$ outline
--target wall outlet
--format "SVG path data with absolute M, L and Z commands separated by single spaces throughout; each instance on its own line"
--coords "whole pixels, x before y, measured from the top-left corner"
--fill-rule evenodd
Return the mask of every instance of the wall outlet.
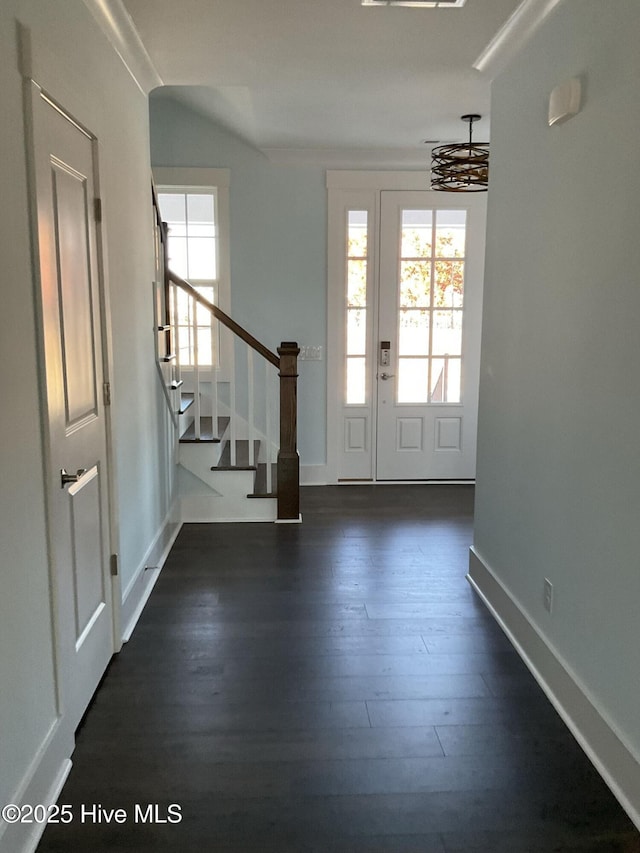
M 543 600 L 545 609 L 550 613 L 552 613 L 553 605 L 553 585 L 549 579 L 545 577 L 544 581 Z

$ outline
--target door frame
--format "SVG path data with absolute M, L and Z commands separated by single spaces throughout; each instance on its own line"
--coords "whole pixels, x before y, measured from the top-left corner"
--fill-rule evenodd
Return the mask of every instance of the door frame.
M 53 542 L 55 513 L 53 507 L 60 485 L 53 473 L 49 423 L 49 403 L 47 389 L 47 370 L 45 346 L 45 330 L 38 222 L 36 154 L 36 130 L 35 111 L 40 99 L 44 99 L 91 140 L 92 150 L 94 191 L 102 209 L 104 201 L 100 178 L 101 149 L 98 137 L 30 76 L 24 75 L 23 82 L 25 131 L 33 285 L 36 327 L 39 410 L 43 456 L 43 474 L 49 577 L 50 581 L 52 629 L 56 653 L 54 662 L 59 720 L 63 717 L 65 708 L 61 692 L 65 683 L 64 668 L 66 664 L 62 657 L 59 590 L 57 584 Z M 97 287 L 99 302 L 103 382 L 108 384 L 110 397 L 113 389 L 111 366 L 113 362 L 110 303 L 108 286 L 106 240 L 104 220 L 101 209 L 95 220 Z M 114 462 L 112 408 L 109 403 L 103 406 L 105 428 L 107 507 L 105 526 L 108 552 L 117 563 L 118 528 L 117 523 L 117 497 Z M 120 575 L 112 570 L 109 574 L 112 611 L 111 639 L 113 654 L 121 649 L 121 592 Z
M 380 244 L 379 238 L 381 198 L 382 191 L 417 191 L 434 194 L 435 206 L 446 207 L 446 194 L 430 190 L 427 169 L 423 171 L 374 171 L 328 170 L 326 177 L 328 204 L 327 330 L 327 455 L 326 482 L 336 484 L 344 482 L 376 483 L 375 457 L 377 417 L 377 382 L 372 382 L 370 389 L 372 414 L 368 448 L 371 455 L 371 476 L 358 480 L 340 481 L 338 477 L 343 425 L 342 411 L 344 407 L 342 391 L 344 379 L 344 268 L 346 229 L 345 213 L 349 209 L 367 209 L 372 219 L 369 233 L 375 235 L 367 269 L 368 285 L 377 296 L 379 285 Z M 370 320 L 374 331 L 378 328 L 378 299 L 371 305 Z M 469 205 L 486 205 L 486 195 L 474 194 L 469 200 Z

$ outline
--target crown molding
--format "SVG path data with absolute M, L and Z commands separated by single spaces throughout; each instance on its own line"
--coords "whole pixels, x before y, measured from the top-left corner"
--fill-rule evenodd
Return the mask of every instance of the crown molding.
M 83 0 L 88 8 L 141 91 L 146 95 L 154 88 L 163 85 L 163 81 L 153 63 L 131 18 L 121 0 Z
M 522 49 L 542 23 L 563 0 L 524 0 L 497 33 L 473 64 L 474 68 L 492 79 L 501 73 L 514 56 Z

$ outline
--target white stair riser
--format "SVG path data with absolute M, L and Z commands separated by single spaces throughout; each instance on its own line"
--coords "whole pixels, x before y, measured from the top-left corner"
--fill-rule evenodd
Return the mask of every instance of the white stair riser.
M 211 447 L 219 448 L 219 445 L 186 444 L 180 446 L 180 463 L 179 468 L 183 473 L 178 479 L 181 496 L 181 521 L 199 523 L 222 522 L 274 522 L 277 516 L 277 500 L 273 498 L 247 498 L 254 488 L 255 471 L 249 470 L 220 471 L 211 469 Z
M 269 498 L 251 499 L 225 496 L 215 497 L 210 497 L 202 495 L 186 495 L 181 497 L 181 520 L 186 523 L 245 522 L 275 522 L 277 515 L 277 502 L 275 498 Z
M 200 476 L 212 467 L 218 464 L 222 450 L 222 444 L 211 442 L 191 442 L 179 444 L 179 462 L 185 467 L 197 476 Z

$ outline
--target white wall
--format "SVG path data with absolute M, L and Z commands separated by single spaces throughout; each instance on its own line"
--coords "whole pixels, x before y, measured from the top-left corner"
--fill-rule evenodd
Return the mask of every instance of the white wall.
M 484 314 L 475 545 L 480 560 L 504 588 L 636 761 L 640 761 L 640 618 L 640 562 L 637 534 L 640 511 L 640 457 L 638 446 L 640 415 L 640 239 L 640 172 L 638 168 L 640 51 L 640 8 L 636 0 L 565 0 L 494 84 L 492 96 L 492 144 Z M 547 127 L 546 114 L 549 92 L 572 76 L 581 76 L 585 92 L 582 112 L 563 126 Z M 552 580 L 555 597 L 552 616 L 543 608 L 543 577 Z M 633 805 L 640 815 L 638 787 Z
M 319 166 L 283 166 L 270 163 L 263 154 L 235 135 L 158 90 L 150 98 L 152 162 L 154 166 L 228 167 L 231 171 L 230 200 L 231 309 L 232 317 L 273 350 L 284 340 L 296 340 L 300 345 L 322 346 L 325 356 L 322 362 L 301 361 L 299 384 L 299 448 L 302 465 L 323 465 L 326 459 L 326 203 L 325 170 Z
M 0 238 L 2 265 L 2 307 L 0 311 L 0 354 L 5 386 L 0 413 L 0 591 L 0 802 L 9 804 L 37 749 L 45 739 L 55 714 L 55 690 L 53 672 L 53 648 L 50 625 L 44 500 L 42 490 L 42 462 L 40 428 L 38 418 L 38 387 L 31 276 L 24 146 L 22 135 L 22 93 L 17 68 L 15 27 L 12 12 L 17 3 L 4 3 L 0 8 L 0 63 L 2 70 L 0 140 L 0 185 L 3 189 L 0 210 Z
M 55 4 L 34 0 L 4 0 L 0 6 L 0 70 L 1 77 L 0 168 L 0 256 L 2 260 L 1 353 L 3 392 L 0 456 L 0 803 L 14 802 L 35 779 L 41 796 L 60 768 L 60 756 L 70 752 L 68 739 L 57 752 L 57 766 L 47 764 L 48 736 L 56 719 L 38 382 L 39 369 L 30 247 L 21 77 L 18 68 L 16 20 L 31 29 L 34 78 L 99 137 L 114 348 L 113 371 L 115 460 L 120 534 L 113 547 L 120 552 L 123 588 L 131 581 L 159 531 L 172 499 L 172 483 L 166 452 L 167 430 L 160 387 L 155 373 L 151 282 L 153 274 L 149 179 L 150 175 L 147 101 L 109 45 L 81 0 L 56 0 Z M 0 825 L 0 849 L 16 853 L 18 841 Z

